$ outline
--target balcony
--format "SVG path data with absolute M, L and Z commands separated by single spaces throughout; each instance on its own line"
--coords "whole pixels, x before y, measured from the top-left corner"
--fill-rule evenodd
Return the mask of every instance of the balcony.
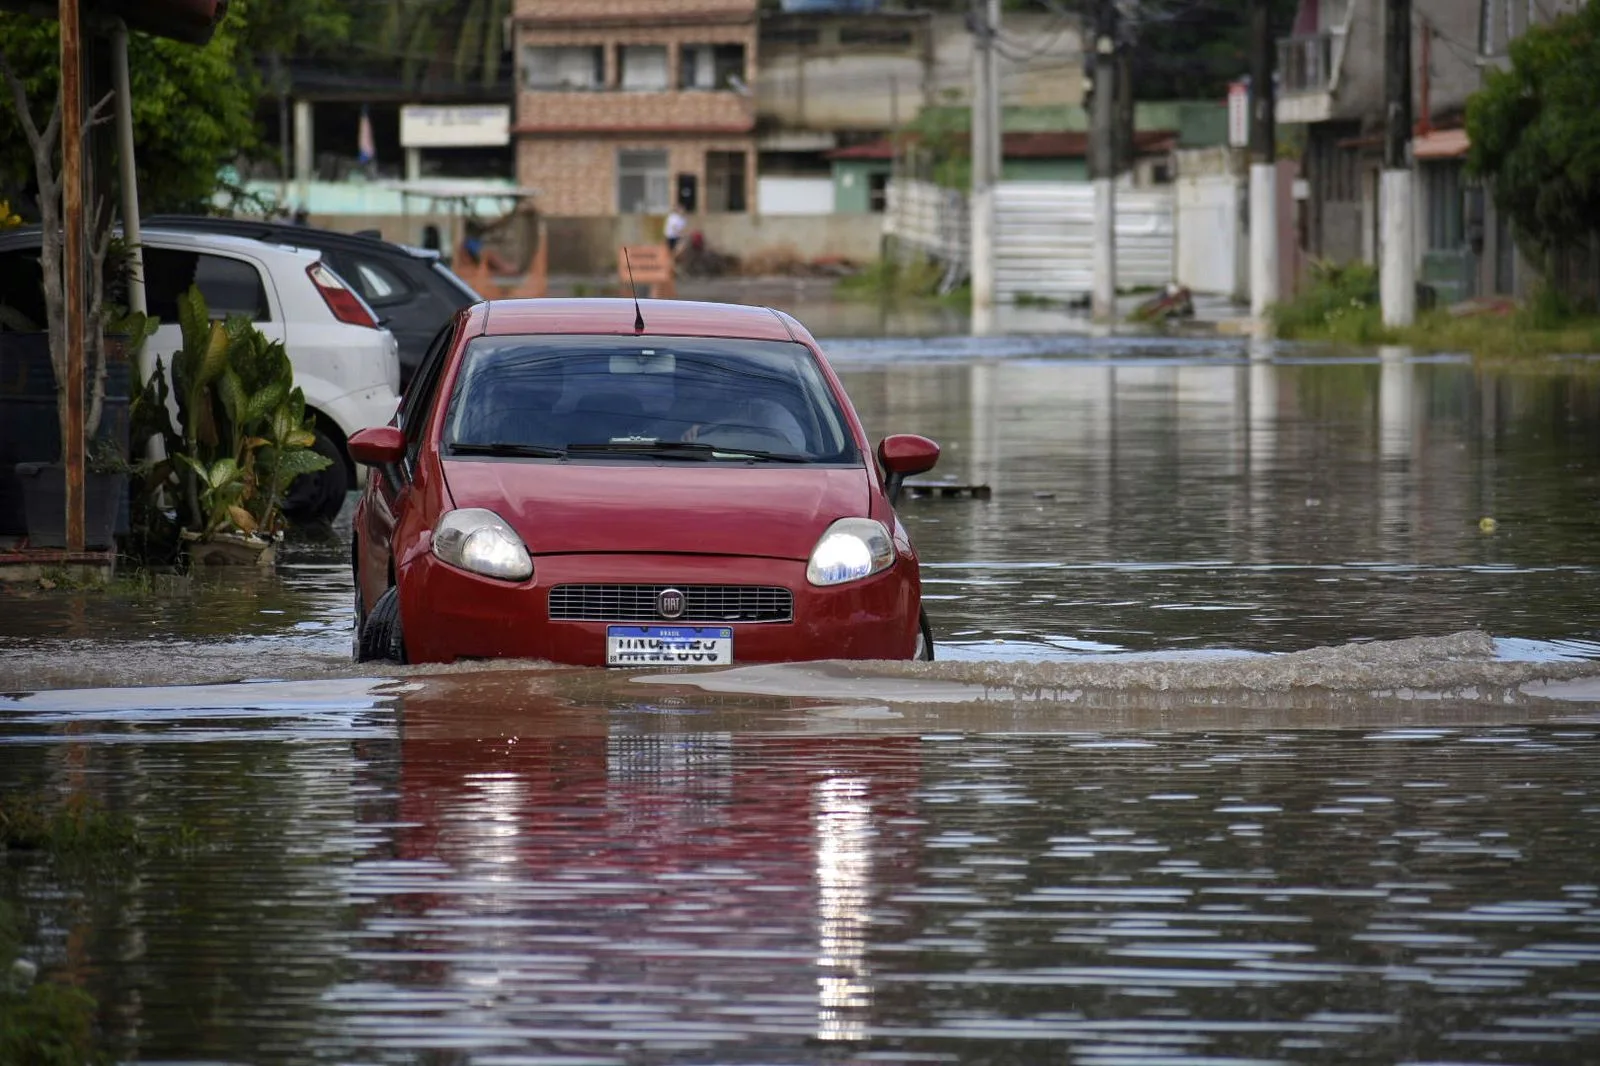
M 1336 79 L 1337 61 L 1341 34 L 1324 32 L 1280 39 L 1278 43 L 1278 99 L 1276 117 L 1279 123 L 1307 123 L 1325 121 L 1332 116 L 1332 94 Z

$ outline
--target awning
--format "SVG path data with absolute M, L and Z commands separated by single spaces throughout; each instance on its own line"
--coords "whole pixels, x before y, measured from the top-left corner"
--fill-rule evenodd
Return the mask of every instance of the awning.
M 1413 144 L 1414 157 L 1420 161 L 1430 161 L 1457 159 L 1463 157 L 1467 154 L 1470 144 L 1466 129 L 1444 129 L 1431 131 L 1414 139 Z

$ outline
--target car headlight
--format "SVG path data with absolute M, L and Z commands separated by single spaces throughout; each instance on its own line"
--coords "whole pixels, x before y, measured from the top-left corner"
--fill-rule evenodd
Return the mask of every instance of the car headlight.
M 861 579 L 888 568 L 894 562 L 894 549 L 887 529 L 878 521 L 862 518 L 844 518 L 836 521 L 827 529 L 814 548 L 807 566 L 807 579 L 811 584 L 821 586 L 835 585 Z
M 493 511 L 479 508 L 465 508 L 448 512 L 440 520 L 433 534 L 431 546 L 434 555 L 448 564 L 485 576 L 510 581 L 526 580 L 533 575 L 533 563 L 521 539 L 508 523 Z

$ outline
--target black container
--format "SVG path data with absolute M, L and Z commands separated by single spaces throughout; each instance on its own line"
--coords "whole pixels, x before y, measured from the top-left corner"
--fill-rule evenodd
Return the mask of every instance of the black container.
M 23 485 L 14 468 L 21 463 L 56 464 L 62 457 L 54 375 L 49 354 L 47 333 L 0 332 L 0 536 L 21 536 L 29 533 L 24 508 Z M 126 460 L 129 452 L 129 410 L 132 369 L 118 338 L 107 338 L 107 375 L 102 417 L 94 440 L 109 442 L 116 454 Z M 115 513 L 114 531 L 119 534 L 128 532 L 128 507 L 124 492 Z
M 65 465 L 60 463 L 20 463 L 13 468 L 21 488 L 29 547 L 37 548 L 66 548 L 65 511 Z M 85 476 L 85 547 L 89 549 L 111 548 L 115 543 L 113 531 L 119 509 L 127 507 L 127 475 L 89 472 Z

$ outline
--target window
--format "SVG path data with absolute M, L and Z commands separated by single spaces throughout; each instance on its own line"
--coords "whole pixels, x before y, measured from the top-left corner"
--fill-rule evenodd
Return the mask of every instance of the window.
M 742 212 L 746 210 L 746 152 L 711 151 L 706 153 L 706 209 L 713 212 Z
M 910 29 L 866 25 L 841 27 L 839 31 L 839 43 L 846 45 L 910 46 L 914 41 L 914 35 Z
M 523 85 L 530 90 L 557 91 L 591 91 L 605 88 L 604 47 L 597 46 L 525 46 L 523 50 Z
M 738 448 L 777 452 L 810 462 L 829 464 L 859 461 L 844 413 L 810 349 L 795 342 L 654 336 L 638 340 L 611 336 L 477 336 L 467 346 L 447 409 L 445 444 L 509 444 L 562 450 L 584 445 L 601 446 L 601 452 L 574 452 L 572 457 L 608 462 L 639 460 L 656 464 L 658 456 L 636 450 L 655 442 L 693 442 L 730 449 L 705 458 L 739 464 Z M 608 457 L 603 450 L 607 444 L 622 446 Z
M 410 287 L 401 277 L 384 264 L 368 259 L 351 260 L 341 256 L 346 261 L 336 264 L 336 269 L 353 284 L 367 302 L 375 307 L 400 302 L 411 295 Z
M 400 401 L 397 420 L 406 440 L 408 465 L 414 464 L 427 418 L 446 357 L 453 345 L 454 322 L 446 324 L 435 336 Z
M 146 246 L 143 251 L 146 292 L 149 313 L 163 323 L 178 323 L 178 299 L 192 284 L 198 287 L 212 319 L 241 314 L 257 322 L 270 320 L 271 316 L 263 281 L 257 268 L 247 261 L 194 252 Z
M 617 154 L 618 183 L 617 187 L 618 211 L 623 214 L 662 214 L 670 207 L 670 181 L 668 167 L 668 153 L 664 150 L 619 150 Z
M 0 254 L 0 330 L 34 331 L 46 329 L 46 310 L 44 301 L 39 247 L 27 249 L 17 249 Z
M 628 45 L 619 48 L 619 87 L 625 91 L 666 91 L 670 86 L 668 67 L 668 54 L 666 46 L 646 45 Z
M 680 54 L 679 88 L 686 90 L 742 90 L 745 86 L 745 49 L 743 44 L 687 44 L 682 46 Z

